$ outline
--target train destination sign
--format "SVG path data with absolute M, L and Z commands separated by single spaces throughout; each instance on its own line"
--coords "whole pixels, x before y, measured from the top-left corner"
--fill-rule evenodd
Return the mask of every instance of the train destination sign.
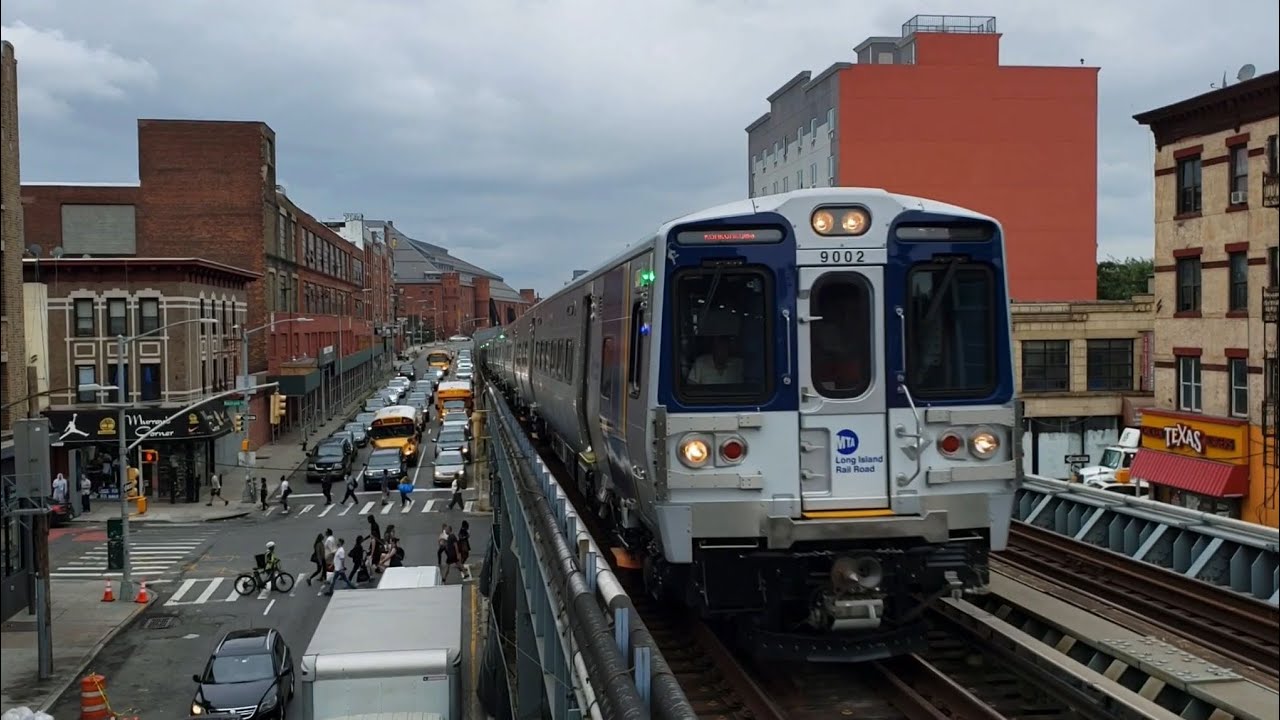
M 783 239 L 783 232 L 775 228 L 761 228 L 757 229 L 713 229 L 681 231 L 677 233 L 676 240 L 679 244 L 690 245 L 721 244 L 754 243 L 769 243 L 778 242 Z

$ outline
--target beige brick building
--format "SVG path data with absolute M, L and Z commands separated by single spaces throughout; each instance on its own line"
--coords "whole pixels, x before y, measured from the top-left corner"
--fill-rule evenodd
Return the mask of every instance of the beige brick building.
M 17 65 L 13 45 L 8 42 L 2 42 L 2 72 L 0 76 L 0 213 L 0 335 L 0 405 L 6 405 L 29 395 L 25 353 L 22 276 L 22 260 L 24 248 L 23 215 L 20 196 L 17 79 Z M 21 402 L 0 413 L 0 433 L 7 436 L 11 431 L 12 419 L 26 417 L 27 403 Z
M 1135 116 L 1138 122 L 1151 128 L 1155 140 L 1156 398 L 1160 412 L 1151 414 L 1133 474 L 1157 485 L 1157 496 L 1167 501 L 1277 526 L 1277 398 L 1280 388 L 1276 359 L 1276 289 L 1280 284 L 1280 258 L 1277 254 L 1277 133 L 1280 128 L 1280 73 L 1270 73 Z
M 1063 303 L 1014 303 L 1011 309 L 1015 347 L 1015 369 L 1020 396 L 1025 402 L 1024 467 L 1028 473 L 1057 478 L 1068 478 L 1070 466 L 1067 455 L 1088 455 L 1096 463 L 1103 447 L 1116 441 L 1121 430 L 1138 422 L 1143 408 L 1152 404 L 1152 337 L 1155 297 L 1141 294 L 1128 301 L 1106 301 Z

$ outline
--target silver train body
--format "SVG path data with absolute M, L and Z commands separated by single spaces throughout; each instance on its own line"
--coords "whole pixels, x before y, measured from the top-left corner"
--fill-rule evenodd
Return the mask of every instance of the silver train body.
M 791 192 L 712 208 L 662 224 L 652 235 L 540 302 L 515 321 L 478 342 L 480 363 L 568 468 L 583 495 L 614 532 L 615 542 L 643 561 L 646 586 L 655 596 L 684 603 L 709 617 L 727 619 L 761 655 L 834 662 L 856 661 L 914 651 L 923 639 L 922 609 L 940 595 L 983 590 L 988 579 L 987 552 L 1005 547 L 1019 471 L 1011 341 L 1002 231 L 996 220 L 962 208 L 876 189 L 827 188 Z

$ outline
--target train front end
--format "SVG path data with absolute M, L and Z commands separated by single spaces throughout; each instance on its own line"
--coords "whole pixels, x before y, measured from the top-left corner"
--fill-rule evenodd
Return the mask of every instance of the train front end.
M 963 209 L 876 190 L 828 188 L 757 199 L 751 214 L 687 219 L 670 228 L 667 236 L 662 363 L 653 431 L 663 472 L 654 505 L 662 559 L 648 570 L 655 586 L 677 590 L 706 616 L 730 619 L 752 649 L 767 658 L 852 662 L 916 651 L 924 641 L 924 609 L 942 595 L 983 589 L 988 577 L 988 551 L 1004 547 L 1018 477 L 1010 329 L 1001 232 L 997 222 Z

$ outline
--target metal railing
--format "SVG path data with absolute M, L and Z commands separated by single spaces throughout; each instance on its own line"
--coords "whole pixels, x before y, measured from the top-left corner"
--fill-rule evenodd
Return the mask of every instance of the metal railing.
M 902 25 L 902 37 L 907 37 L 914 33 L 984 34 L 993 34 L 997 32 L 997 25 L 995 16 L 926 15 L 917 15 Z

